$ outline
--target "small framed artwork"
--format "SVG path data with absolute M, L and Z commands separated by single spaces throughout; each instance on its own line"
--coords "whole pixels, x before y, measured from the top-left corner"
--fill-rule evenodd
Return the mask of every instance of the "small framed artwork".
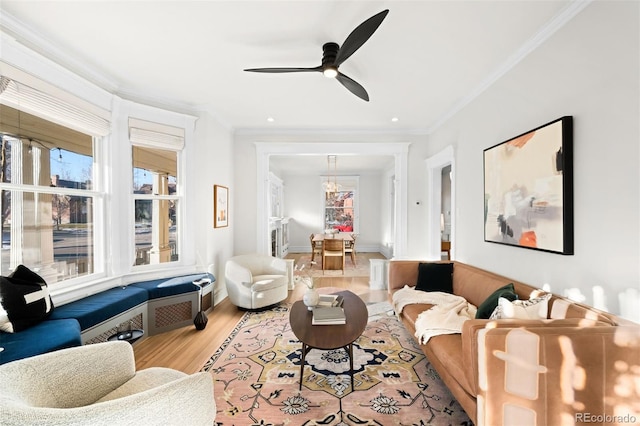
M 568 255 L 574 254 L 573 211 L 573 121 L 571 116 L 565 116 L 484 150 L 484 231 L 485 241 Z
M 219 185 L 214 185 L 214 192 L 213 196 L 214 200 L 214 228 L 228 227 L 228 217 L 229 191 L 227 187 Z

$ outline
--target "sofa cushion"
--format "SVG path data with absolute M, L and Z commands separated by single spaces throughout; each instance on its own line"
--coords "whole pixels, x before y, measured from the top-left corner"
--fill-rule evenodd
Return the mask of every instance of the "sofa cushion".
M 406 285 L 410 286 L 414 286 L 417 281 L 418 273 L 418 269 L 417 267 L 418 261 L 400 260 L 391 260 L 389 264 L 388 288 L 390 293 L 402 288 Z
M 130 284 L 130 286 L 143 288 L 147 291 L 150 300 L 164 297 L 177 295 L 195 291 L 199 291 L 199 287 L 192 282 L 205 278 L 212 279 L 212 283 L 215 279 L 212 275 L 200 273 L 201 274 L 195 274 L 170 278 L 166 278 L 134 283 Z
M 428 292 L 437 291 L 449 293 L 453 293 L 453 263 L 419 263 L 418 268 L 418 277 L 416 285 L 416 290 L 426 291 Z
M 19 265 L 8 277 L 0 276 L 0 297 L 1 303 L 7 315 L 3 316 L 4 324 L 0 324 L 0 330 L 7 332 L 18 332 L 26 329 L 38 323 L 47 317 L 52 311 L 54 306 L 49 293 L 47 284 L 43 278 L 23 265 Z
M 61 349 L 82 345 L 80 327 L 78 321 L 71 319 L 54 320 L 48 319 L 37 324 L 25 330 L 14 333 L 0 333 L 0 345 L 3 349 L 0 353 L 0 364 L 2 364 L 21 359 Z
M 60 319 L 73 318 L 77 319 L 80 324 L 81 330 L 86 330 L 145 302 L 148 300 L 148 293 L 145 289 L 133 286 L 116 287 L 78 300 L 58 307 L 51 315 L 50 319 Z
M 432 337 L 426 345 L 421 345 L 428 347 L 430 352 L 434 354 L 445 369 L 448 374 L 453 377 L 458 384 L 468 393 L 474 395 L 476 394 L 475 390 L 469 382 L 466 371 L 470 367 L 465 364 L 463 357 L 462 344 L 462 339 L 461 334 L 445 334 Z
M 415 335 L 416 328 L 415 323 L 419 315 L 423 312 L 433 307 L 435 305 L 427 304 L 419 304 L 409 304 L 404 307 L 400 316 L 407 327 L 410 327 L 409 330 L 414 337 Z
M 599 311 L 592 307 L 575 302 L 568 299 L 557 297 L 552 297 L 551 312 L 550 310 L 549 318 L 555 319 L 576 318 L 582 318 L 605 322 L 611 325 L 617 325 L 617 323 L 612 315 Z
M 484 300 L 478 308 L 476 315 L 476 319 L 488 319 L 498 305 L 498 299 L 502 297 L 508 300 L 513 301 L 518 298 L 513 283 L 510 283 L 496 290 Z

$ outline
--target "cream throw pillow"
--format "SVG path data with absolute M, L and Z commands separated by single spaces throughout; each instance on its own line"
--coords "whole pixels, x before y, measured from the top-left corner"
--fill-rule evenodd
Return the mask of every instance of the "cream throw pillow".
M 524 319 L 546 319 L 548 312 L 548 302 L 551 297 L 549 292 L 538 297 L 534 297 L 527 300 L 516 300 L 512 302 L 507 299 L 501 297 L 498 301 L 498 305 L 489 319 L 501 319 L 505 318 Z

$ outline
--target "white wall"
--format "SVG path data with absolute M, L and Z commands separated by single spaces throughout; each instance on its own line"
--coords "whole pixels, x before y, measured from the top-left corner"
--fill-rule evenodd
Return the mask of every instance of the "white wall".
M 323 228 L 322 199 L 320 195 L 320 182 L 318 176 L 305 176 L 286 174 L 288 175 L 280 175 L 284 182 L 284 194 L 285 216 L 291 217 L 289 228 L 289 252 L 310 252 L 310 244 L 309 237 L 311 233 L 319 233 Z
M 4 75 L 10 67 L 28 73 L 71 94 L 94 104 L 111 113 L 111 134 L 105 144 L 104 154 L 108 165 L 105 175 L 108 194 L 105 212 L 105 273 L 94 280 L 53 294 L 55 304 L 61 304 L 122 283 L 136 280 L 157 278 L 170 275 L 206 271 L 212 272 L 218 278 L 213 290 L 217 301 L 226 295 L 223 273 L 224 263 L 233 253 L 233 223 L 227 228 L 213 230 L 213 184 L 223 184 L 231 189 L 231 205 L 233 209 L 232 137 L 230 131 L 219 124 L 216 118 L 204 112 L 196 118 L 192 115 L 179 113 L 125 100 L 111 94 L 25 47 L 1 34 L 3 46 L 2 66 Z M 131 150 L 128 135 L 127 121 L 129 116 L 140 118 L 185 129 L 186 143 L 184 154 L 180 158 L 180 167 L 186 168 L 181 175 L 184 179 L 184 217 L 182 221 L 184 242 L 181 248 L 179 262 L 143 268 L 139 271 L 132 268 L 134 256 L 133 237 L 133 220 L 131 207 Z
M 618 313 L 617 293 L 627 288 L 640 287 L 640 224 L 639 79 L 639 4 L 635 2 L 594 2 L 569 22 L 466 107 L 427 137 L 418 135 L 389 135 L 257 134 L 239 134 L 235 136 L 234 171 L 237 196 L 235 220 L 244 224 L 234 235 L 236 253 L 255 250 L 256 207 L 255 142 L 312 142 L 325 141 L 412 142 L 409 149 L 407 218 L 408 226 L 407 257 L 424 258 L 427 252 L 426 218 L 428 206 L 423 201 L 427 200 L 425 160 L 451 144 L 454 148 L 456 163 L 456 241 L 456 259 L 535 285 L 549 284 L 557 294 L 575 286 L 586 296 L 586 303 L 593 303 L 593 286 L 602 286 L 607 294 L 606 306 L 612 312 Z M 483 150 L 563 115 L 574 115 L 574 156 L 575 256 L 566 256 L 483 242 Z
M 593 304 L 593 286 L 602 286 L 609 297 L 605 302 L 609 311 L 618 312 L 617 293 L 626 288 L 640 288 L 639 133 L 640 101 L 639 78 L 639 4 L 635 2 L 594 2 L 479 97 L 430 136 L 424 155 L 429 156 L 448 145 L 454 145 L 456 154 L 456 200 L 457 206 L 456 259 L 535 285 L 549 284 L 554 292 L 562 293 L 569 288 L 579 288 L 589 304 Z M 482 150 L 564 115 L 574 116 L 574 158 L 575 256 L 565 256 L 483 242 L 483 177 Z
M 234 254 L 246 254 L 258 252 L 256 245 L 257 223 L 256 213 L 257 209 L 256 197 L 257 187 L 257 171 L 256 150 L 252 138 L 239 142 L 236 135 L 233 145 L 233 161 L 232 165 L 234 184 L 234 190 L 230 195 L 233 200 L 230 207 L 230 224 L 234 230 L 233 236 Z M 264 186 L 268 182 L 262 182 Z
M 213 186 L 217 184 L 228 187 L 230 195 L 230 211 L 234 211 L 235 188 L 233 182 L 233 174 L 229 165 L 233 163 L 232 137 L 231 132 L 220 124 L 214 117 L 207 113 L 202 113 L 196 123 L 196 142 L 193 147 L 189 147 L 189 157 L 192 162 L 189 166 L 197 169 L 198 180 L 191 188 L 195 199 L 191 202 L 192 216 L 189 217 L 194 220 L 196 240 L 194 241 L 198 268 L 212 273 L 217 278 L 213 288 L 215 304 L 226 296 L 226 288 L 224 284 L 224 267 L 226 260 L 234 254 L 233 234 L 238 224 L 231 220 L 228 227 L 220 228 L 213 228 Z
M 284 215 L 291 217 L 290 226 L 290 251 L 305 252 L 310 252 L 309 234 L 323 231 L 323 194 L 321 186 L 321 180 L 319 176 L 287 174 L 278 175 L 284 180 L 284 200 L 285 210 Z M 385 208 L 381 192 L 382 172 L 377 174 L 361 174 L 359 180 L 359 193 L 356 200 L 360 203 L 359 210 L 359 224 L 357 241 L 358 251 L 379 251 L 384 242 L 383 235 L 383 212 Z

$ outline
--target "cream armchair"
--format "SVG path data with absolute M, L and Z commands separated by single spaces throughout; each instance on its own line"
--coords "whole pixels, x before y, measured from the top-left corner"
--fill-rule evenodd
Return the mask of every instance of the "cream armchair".
M 216 412 L 213 390 L 213 381 L 210 373 L 198 373 L 191 375 L 167 368 L 153 367 L 136 372 L 133 351 L 129 343 L 119 341 L 95 344 L 65 349 L 0 365 L 0 415 L 2 426 L 27 425 L 157 425 L 182 424 L 212 426 Z
M 230 301 L 236 306 L 247 309 L 257 309 L 278 303 L 286 299 L 288 295 L 287 263 L 282 259 L 266 255 L 256 254 L 241 255 L 230 258 L 225 264 L 225 279 L 227 291 Z

